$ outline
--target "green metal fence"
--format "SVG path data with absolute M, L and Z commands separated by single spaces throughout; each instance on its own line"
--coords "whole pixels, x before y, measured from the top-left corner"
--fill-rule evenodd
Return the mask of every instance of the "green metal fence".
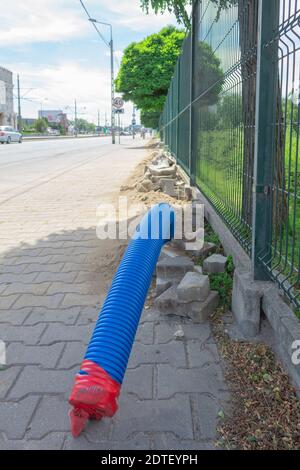
M 186 37 L 181 55 L 177 63 L 160 123 L 161 137 L 179 163 L 212 204 L 240 243 L 252 258 L 255 279 L 272 279 L 276 281 L 296 308 L 300 309 L 300 209 L 299 114 L 300 36 L 300 0 L 203 0 L 194 2 L 191 33 Z

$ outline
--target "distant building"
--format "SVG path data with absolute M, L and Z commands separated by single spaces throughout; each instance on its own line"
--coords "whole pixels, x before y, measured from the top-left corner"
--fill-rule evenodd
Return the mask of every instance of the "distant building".
M 38 117 L 41 118 L 46 118 L 50 124 L 52 123 L 54 124 L 55 123 L 59 124 L 61 121 L 64 114 L 62 110 L 40 110 L 38 113 Z
M 40 110 L 38 113 L 39 118 L 46 118 L 51 126 L 51 124 L 58 124 L 62 125 L 67 131 L 69 125 L 67 115 L 61 110 Z
M 14 112 L 13 91 L 13 76 L 12 72 L 0 66 L 0 125 L 10 125 L 15 127 L 16 123 L 16 117 Z

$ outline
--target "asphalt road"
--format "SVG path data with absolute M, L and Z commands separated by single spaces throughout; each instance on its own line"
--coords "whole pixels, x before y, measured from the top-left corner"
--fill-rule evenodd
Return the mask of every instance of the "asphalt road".
M 25 142 L 22 144 L 0 145 L 0 202 L 6 201 L 28 189 L 34 187 L 73 169 L 113 152 L 119 145 L 112 146 L 111 141 L 111 137 L 99 137 L 99 139 L 95 138 L 36 141 Z M 132 141 L 132 137 L 122 137 L 121 146 L 129 145 Z

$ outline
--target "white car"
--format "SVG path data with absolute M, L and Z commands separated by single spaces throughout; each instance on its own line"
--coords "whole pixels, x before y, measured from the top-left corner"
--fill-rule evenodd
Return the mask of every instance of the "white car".
M 5 143 L 10 144 L 11 142 L 15 142 L 22 143 L 22 134 L 14 129 L 13 127 L 7 126 L 0 126 L 0 143 L 3 144 Z

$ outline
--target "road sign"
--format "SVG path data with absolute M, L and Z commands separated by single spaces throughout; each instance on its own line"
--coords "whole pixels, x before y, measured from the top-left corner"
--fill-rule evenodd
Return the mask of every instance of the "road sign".
M 113 103 L 113 107 L 117 109 L 119 109 L 123 108 L 124 104 L 124 102 L 122 98 L 118 97 L 116 97 L 115 99 L 114 97 Z
M 114 112 L 116 114 L 124 114 L 125 110 L 124 112 L 124 108 L 120 109 L 115 109 Z

